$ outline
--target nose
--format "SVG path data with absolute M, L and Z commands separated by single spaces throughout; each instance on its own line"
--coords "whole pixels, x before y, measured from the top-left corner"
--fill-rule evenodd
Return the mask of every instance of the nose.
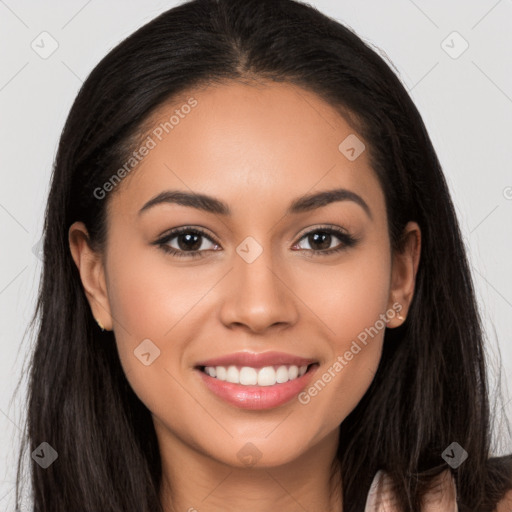
M 225 282 L 224 300 L 220 312 L 222 322 L 229 328 L 242 328 L 254 333 L 262 333 L 270 329 L 283 329 L 295 323 L 298 317 L 297 299 L 292 290 L 293 285 L 290 281 L 289 273 L 273 268 L 271 250 L 265 249 L 254 261 L 248 262 L 235 253 L 233 269 L 229 273 Z

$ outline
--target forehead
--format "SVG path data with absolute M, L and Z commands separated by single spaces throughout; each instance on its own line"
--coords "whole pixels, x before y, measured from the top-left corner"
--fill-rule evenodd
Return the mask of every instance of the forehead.
M 111 209 L 122 209 L 126 216 L 138 211 L 149 198 L 167 189 L 203 193 L 221 198 L 232 206 L 234 214 L 242 207 L 261 211 L 262 204 L 288 207 L 290 199 L 318 190 L 344 187 L 364 197 L 365 201 L 374 204 L 377 209 L 383 207 L 384 199 L 377 178 L 370 166 L 367 146 L 356 159 L 349 159 L 345 151 L 347 144 L 360 152 L 365 142 L 336 110 L 317 95 L 289 83 L 269 83 L 253 85 L 232 82 L 189 91 L 178 99 L 162 105 L 145 124 L 148 128 L 142 143 L 150 148 L 118 187 L 112 201 Z

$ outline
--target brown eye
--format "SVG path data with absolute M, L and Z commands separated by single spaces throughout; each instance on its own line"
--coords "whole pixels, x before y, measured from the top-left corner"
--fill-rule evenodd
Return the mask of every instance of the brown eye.
M 185 228 L 174 229 L 166 235 L 154 243 L 166 252 L 178 257 L 202 257 L 202 253 L 211 250 L 216 250 L 217 244 L 204 232 L 196 228 Z M 172 246 L 170 242 L 176 239 L 177 246 Z
M 300 240 L 306 240 L 309 246 L 305 248 L 315 254 L 320 254 L 325 255 L 338 252 L 354 246 L 357 242 L 357 240 L 349 234 L 341 230 L 329 227 L 330 228 L 318 228 L 305 234 Z M 332 247 L 332 243 L 337 239 L 341 242 Z

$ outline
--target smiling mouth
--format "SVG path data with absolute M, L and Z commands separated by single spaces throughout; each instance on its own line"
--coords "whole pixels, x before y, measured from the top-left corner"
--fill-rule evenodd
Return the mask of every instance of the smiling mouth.
M 234 365 L 226 366 L 200 366 L 196 368 L 207 375 L 221 381 L 246 386 L 273 386 L 277 384 L 282 384 L 300 378 L 314 367 L 318 366 L 318 362 L 313 364 L 299 366 L 295 365 L 274 365 L 257 368 L 246 366 L 238 366 Z

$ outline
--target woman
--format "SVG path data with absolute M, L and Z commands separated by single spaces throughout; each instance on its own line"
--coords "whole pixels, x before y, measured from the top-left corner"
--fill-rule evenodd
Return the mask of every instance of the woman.
M 445 179 L 420 115 L 397 78 L 381 58 L 348 29 L 306 5 L 290 0 L 195 0 L 165 12 L 109 52 L 86 80 L 71 110 L 61 138 L 46 211 L 43 279 L 36 312 L 41 322 L 32 364 L 28 416 L 28 438 L 34 462 L 31 471 L 36 511 L 306 510 L 310 511 L 417 510 L 501 511 L 512 505 L 512 457 L 491 457 L 491 431 L 482 331 L 464 247 Z

